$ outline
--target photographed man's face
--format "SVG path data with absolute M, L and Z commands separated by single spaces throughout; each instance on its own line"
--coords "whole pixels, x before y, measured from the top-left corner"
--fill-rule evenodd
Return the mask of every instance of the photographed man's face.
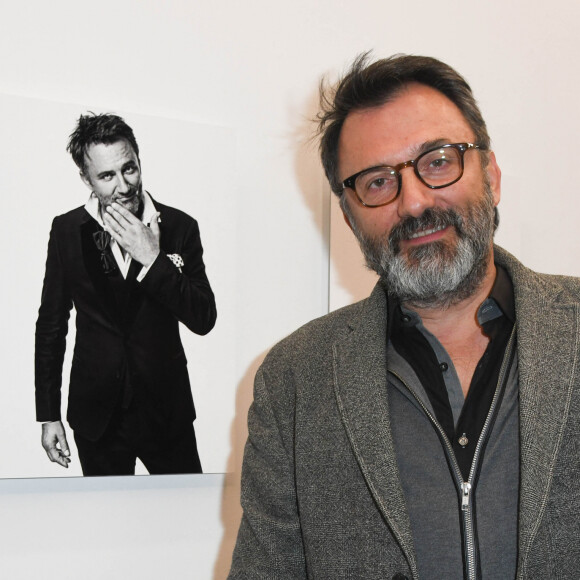
M 493 235 L 493 209 L 500 199 L 500 171 L 492 152 L 486 171 L 482 167 L 478 151 L 470 150 L 465 155 L 465 168 L 463 176 L 457 183 L 442 189 L 432 190 L 420 182 L 411 168 L 402 169 L 402 188 L 399 197 L 390 204 L 376 208 L 366 208 L 359 203 L 353 191 L 347 188 L 344 193 L 349 210 L 347 219 L 360 242 L 368 264 L 387 280 L 389 287 L 403 300 L 424 306 L 441 306 L 462 298 L 473 291 L 481 281 L 489 260 Z M 411 84 L 388 104 L 348 114 L 342 129 L 339 144 L 339 170 L 341 179 L 368 168 L 380 165 L 393 166 L 417 157 L 430 142 L 448 143 L 474 142 L 473 131 L 456 105 L 441 93 L 424 85 Z
M 81 178 L 90 189 L 98 197 L 102 210 L 114 202 L 119 203 L 134 214 L 138 212 L 142 194 L 142 184 L 139 159 L 129 142 L 123 139 L 111 144 L 96 144 L 90 145 L 85 155 L 85 170 L 81 172 Z

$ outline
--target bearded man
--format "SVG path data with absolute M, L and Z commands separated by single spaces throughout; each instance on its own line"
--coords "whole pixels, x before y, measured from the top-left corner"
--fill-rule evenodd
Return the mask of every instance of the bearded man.
M 179 210 L 158 203 L 143 187 L 139 149 L 132 129 L 117 114 L 80 115 L 67 146 L 84 182 L 91 192 L 86 204 L 54 219 L 49 242 L 41 304 L 36 327 L 35 367 L 37 420 L 42 422 L 42 444 L 50 460 L 67 468 L 72 456 L 61 417 L 61 379 L 70 311 L 76 309 L 76 338 L 70 380 L 67 417 L 74 436 L 84 475 L 133 475 L 138 457 L 150 473 L 202 473 L 193 424 L 195 415 L 186 358 L 179 334 L 179 322 L 197 334 L 205 334 L 213 328 L 216 318 L 215 299 L 205 272 L 198 222 Z
M 575 492 L 580 441 L 580 376 L 577 371 L 580 285 L 577 279 L 534 274 L 493 243 L 502 178 L 482 116 L 466 81 L 451 67 L 433 58 L 402 55 L 370 63 L 363 54 L 333 91 L 321 93 L 321 155 L 326 174 L 369 265 L 381 276 L 370 298 L 311 322 L 274 347 L 257 374 L 242 476 L 242 521 L 229 578 L 346 579 L 443 579 L 576 578 L 579 571 L 580 494 Z

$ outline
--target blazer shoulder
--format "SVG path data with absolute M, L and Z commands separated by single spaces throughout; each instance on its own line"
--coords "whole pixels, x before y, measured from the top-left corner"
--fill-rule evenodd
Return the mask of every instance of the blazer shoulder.
M 73 209 L 67 212 L 54 217 L 52 223 L 52 231 L 56 233 L 67 232 L 76 230 L 84 223 L 92 219 L 83 205 Z
M 80 222 L 84 221 L 88 218 L 90 218 L 90 216 L 83 205 L 56 216 L 53 220 L 63 223 L 69 223 Z
M 541 280 L 544 285 L 549 288 L 559 288 L 563 293 L 562 297 L 566 297 L 572 300 L 580 300 L 580 278 L 571 276 L 550 274 L 544 274 L 538 273 L 537 275 L 539 280 Z
M 154 199 L 154 205 L 161 215 L 161 222 L 176 223 L 186 225 L 193 225 L 197 227 L 197 220 L 185 212 L 181 210 L 158 202 Z

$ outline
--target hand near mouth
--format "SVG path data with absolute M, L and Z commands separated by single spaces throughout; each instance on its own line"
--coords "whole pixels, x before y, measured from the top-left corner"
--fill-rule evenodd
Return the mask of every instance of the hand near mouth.
M 143 224 L 138 218 L 116 201 L 106 208 L 106 212 L 103 217 L 107 229 L 120 246 L 136 261 L 147 267 L 153 263 L 160 251 L 159 241 L 160 237 L 160 232 L 158 223 L 159 213 L 154 216 L 149 227 Z

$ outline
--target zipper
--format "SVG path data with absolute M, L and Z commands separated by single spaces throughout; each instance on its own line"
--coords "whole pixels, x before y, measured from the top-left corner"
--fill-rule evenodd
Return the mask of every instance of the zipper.
M 460 495 L 461 505 L 462 533 L 465 549 L 465 580 L 478 580 L 478 560 L 476 534 L 472 511 L 473 503 L 473 494 L 476 474 L 480 456 L 488 438 L 490 427 L 495 419 L 496 409 L 502 394 L 507 372 L 511 365 L 516 329 L 515 324 L 506 347 L 492 402 L 475 449 L 472 463 L 467 481 L 464 481 L 451 444 L 443 429 L 430 411 L 418 396 L 397 373 L 391 370 L 387 371 L 398 379 L 414 397 L 435 428 L 443 445 L 451 465 L 457 489 Z
M 462 510 L 467 510 L 470 504 L 470 498 L 471 484 L 467 482 L 463 482 L 461 485 L 462 497 Z

